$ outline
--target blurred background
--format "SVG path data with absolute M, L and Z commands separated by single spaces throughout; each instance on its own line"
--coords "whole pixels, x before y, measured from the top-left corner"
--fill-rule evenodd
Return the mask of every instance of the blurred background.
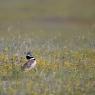
M 14 51 L 17 49 L 21 51 L 29 49 L 35 50 L 39 49 L 44 50 L 42 49 L 51 50 L 61 49 L 61 50 L 65 48 L 73 50 L 86 49 L 91 48 L 91 49 L 95 48 L 95 4 L 95 0 L 0 0 L 0 46 L 1 50 L 7 47 Z M 22 48 L 23 46 L 23 50 Z

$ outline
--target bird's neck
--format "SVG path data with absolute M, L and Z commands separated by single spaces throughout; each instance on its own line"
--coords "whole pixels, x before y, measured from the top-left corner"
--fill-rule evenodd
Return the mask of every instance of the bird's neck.
M 35 58 L 33 57 L 28 60 L 35 60 Z

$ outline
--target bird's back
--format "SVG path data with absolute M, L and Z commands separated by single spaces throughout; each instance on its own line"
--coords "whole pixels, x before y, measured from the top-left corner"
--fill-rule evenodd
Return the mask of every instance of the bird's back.
M 29 70 L 35 67 L 36 63 L 36 60 L 30 60 L 24 64 L 21 68 L 23 70 Z

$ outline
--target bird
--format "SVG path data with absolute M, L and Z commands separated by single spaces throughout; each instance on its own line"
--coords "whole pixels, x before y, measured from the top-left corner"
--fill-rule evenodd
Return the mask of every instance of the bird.
M 26 58 L 28 61 L 24 64 L 21 66 L 21 70 L 26 71 L 28 71 L 36 67 L 36 59 L 33 57 L 31 52 L 27 52 L 26 57 Z

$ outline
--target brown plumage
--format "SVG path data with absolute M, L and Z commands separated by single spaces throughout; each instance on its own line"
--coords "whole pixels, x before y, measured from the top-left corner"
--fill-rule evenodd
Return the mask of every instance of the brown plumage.
M 33 58 L 30 52 L 28 52 L 26 56 L 26 57 L 28 61 L 29 62 L 27 62 L 23 65 L 21 66 L 21 70 L 25 71 L 30 70 L 33 68 L 35 68 L 36 64 L 36 61 L 34 57 Z

